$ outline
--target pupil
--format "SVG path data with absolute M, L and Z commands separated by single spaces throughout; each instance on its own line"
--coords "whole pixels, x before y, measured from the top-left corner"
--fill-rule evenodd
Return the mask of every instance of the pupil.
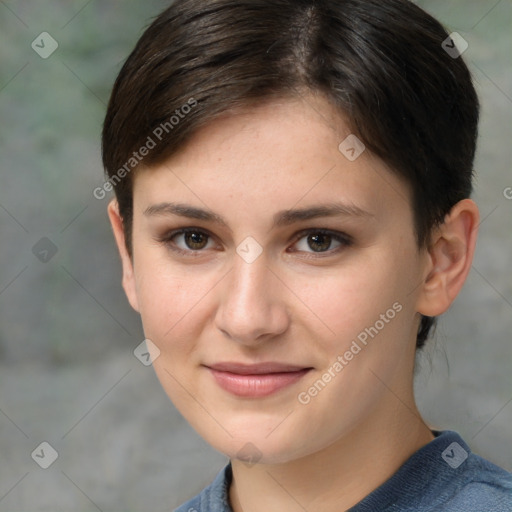
M 314 241 L 312 242 L 322 246 L 322 249 L 327 250 L 330 244 L 330 235 L 320 234 L 316 234 L 314 235 L 310 235 L 309 237 L 309 241 Z M 324 240 L 324 242 L 322 245 L 322 240 Z M 319 251 L 315 251 L 318 252 L 322 252 L 321 250 Z M 315 250 L 313 246 L 312 248 L 314 250 Z M 320 239 L 320 242 L 317 241 Z
M 186 233 L 185 239 L 188 246 L 192 249 L 196 249 L 200 248 L 205 245 L 203 243 L 202 245 L 200 240 L 203 236 L 204 235 L 196 232 L 188 232 L 190 233 Z M 195 246 L 199 244 L 199 247 Z

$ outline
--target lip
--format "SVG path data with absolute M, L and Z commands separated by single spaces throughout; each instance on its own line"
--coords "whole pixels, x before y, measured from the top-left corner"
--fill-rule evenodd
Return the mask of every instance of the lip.
M 248 398 L 258 398 L 271 395 L 293 384 L 303 377 L 313 368 L 272 362 L 268 362 L 255 364 L 244 364 L 232 362 L 225 362 L 206 366 L 219 386 L 226 391 L 236 396 Z

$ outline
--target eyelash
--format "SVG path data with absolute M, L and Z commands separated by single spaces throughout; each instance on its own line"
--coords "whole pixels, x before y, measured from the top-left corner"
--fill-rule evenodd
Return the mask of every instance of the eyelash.
M 345 248 L 350 247 L 353 243 L 352 237 L 344 233 L 320 228 L 310 228 L 301 231 L 294 236 L 293 246 L 304 237 L 313 234 L 318 234 L 330 236 L 334 240 L 341 244 L 338 248 L 325 251 L 307 253 L 306 259 L 311 259 L 324 258 L 336 254 Z M 179 255 L 190 257 L 199 257 L 205 249 L 191 250 L 184 250 L 175 246 L 172 241 L 177 236 L 189 233 L 194 233 L 208 236 L 208 241 L 214 236 L 203 229 L 191 227 L 174 230 L 157 240 L 166 245 L 172 251 Z M 302 252 L 300 251 L 292 251 L 295 252 Z

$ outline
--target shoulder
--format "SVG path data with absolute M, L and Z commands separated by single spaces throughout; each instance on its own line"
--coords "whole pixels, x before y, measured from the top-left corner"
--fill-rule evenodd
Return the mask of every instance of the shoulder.
M 512 474 L 473 453 L 469 453 L 467 458 L 460 467 L 460 471 L 452 475 L 451 481 L 446 486 L 446 495 L 444 501 L 445 510 L 463 511 L 480 510 L 488 512 L 512 512 Z
M 425 490 L 423 504 L 425 511 L 462 512 L 478 511 L 493 512 L 512 512 L 512 474 L 483 458 L 473 453 L 460 435 L 452 431 L 437 432 L 436 439 L 419 452 L 424 454 L 424 459 L 436 475 L 431 484 Z
M 434 432 L 436 438 L 412 455 L 390 479 L 352 508 L 350 512 L 371 512 L 376 510 L 386 512 L 512 512 L 512 474 L 471 452 L 470 448 L 456 432 L 448 431 Z
M 231 464 L 229 463 L 219 472 L 213 482 L 196 496 L 173 511 L 175 512 L 232 512 L 229 502 L 228 495 L 232 477 Z

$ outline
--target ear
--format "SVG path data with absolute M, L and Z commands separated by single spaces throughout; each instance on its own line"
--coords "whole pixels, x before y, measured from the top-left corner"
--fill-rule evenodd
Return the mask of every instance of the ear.
M 462 287 L 471 268 L 476 244 L 479 218 L 478 206 L 471 199 L 464 199 L 456 204 L 447 215 L 443 223 L 434 230 L 430 246 L 427 251 L 424 278 L 418 300 L 417 311 L 425 316 L 437 316 L 447 311 Z
M 127 250 L 123 224 L 123 220 L 119 212 L 119 207 L 117 202 L 114 198 L 108 205 L 108 213 L 114 235 L 121 259 L 123 272 L 122 283 L 125 293 L 131 306 L 139 313 L 139 309 L 134 272 L 132 259 Z

